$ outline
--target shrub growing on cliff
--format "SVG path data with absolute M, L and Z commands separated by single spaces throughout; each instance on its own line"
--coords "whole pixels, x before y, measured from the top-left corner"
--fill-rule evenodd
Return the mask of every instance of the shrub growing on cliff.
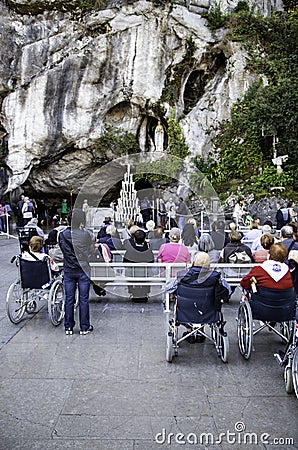
M 98 159 L 103 160 L 108 160 L 108 154 L 112 154 L 118 157 L 125 156 L 123 155 L 137 153 L 140 151 L 138 143 L 136 137 L 131 133 L 125 131 L 114 129 L 108 128 L 106 132 L 99 137 L 94 143 L 94 147 L 95 161 L 97 162 Z
M 211 30 L 215 30 L 224 26 L 226 21 L 226 17 L 221 10 L 220 5 L 219 3 L 215 3 L 214 6 L 211 6 L 208 13 L 206 17 L 208 22 L 208 24 Z

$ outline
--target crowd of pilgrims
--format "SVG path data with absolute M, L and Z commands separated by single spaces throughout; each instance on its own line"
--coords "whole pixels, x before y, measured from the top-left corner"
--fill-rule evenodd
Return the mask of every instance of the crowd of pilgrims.
M 247 262 L 254 262 L 261 263 L 267 259 L 270 247 L 273 243 L 282 242 L 288 250 L 298 250 L 298 238 L 296 217 L 293 208 L 287 219 L 282 223 L 279 218 L 281 205 L 277 205 L 276 221 L 275 228 L 269 219 L 262 224 L 258 217 L 250 218 L 250 227 L 240 229 L 235 217 L 228 225 L 222 220 L 212 222 L 210 231 L 200 231 L 196 219 L 190 215 L 183 198 L 179 197 L 177 203 L 170 197 L 166 203 L 163 199 L 159 200 L 159 210 L 154 212 L 146 196 L 141 203 L 142 222 L 136 222 L 132 219 L 128 219 L 120 234 L 111 217 L 105 217 L 96 237 L 96 245 L 98 249 L 99 257 L 106 261 L 111 261 L 114 250 L 126 250 L 131 246 L 140 245 L 135 242 L 135 232 L 142 229 L 144 240 L 142 246 L 145 250 L 150 249 L 155 253 L 155 260 L 162 262 L 191 262 L 193 256 L 196 252 L 201 251 L 208 253 L 211 263 L 224 262 L 231 262 L 230 257 L 236 250 L 247 254 Z M 37 229 L 35 233 L 45 239 L 44 227 L 50 225 L 51 230 L 45 242 L 54 250 L 59 232 L 67 226 L 67 215 L 70 209 L 67 204 L 67 200 L 63 198 L 60 208 L 55 202 L 48 212 L 43 199 L 37 202 L 23 194 L 13 209 L 19 227 L 23 226 Z M 87 213 L 89 206 L 85 199 L 82 205 L 83 212 Z M 60 261 L 58 248 L 56 258 Z M 242 199 L 240 203 L 244 214 Z
M 121 255 L 123 262 L 193 263 L 195 266 L 195 255 L 199 252 L 203 252 L 208 255 L 208 262 L 213 263 L 254 262 L 260 264 L 264 264 L 273 258 L 272 254 L 277 250 L 284 253 L 286 265 L 293 256 L 298 260 L 298 242 L 297 215 L 294 202 L 284 208 L 278 203 L 276 214 L 276 225 L 269 220 L 262 223 L 258 217 L 249 217 L 249 227 L 240 227 L 241 220 L 247 213 L 241 200 L 236 205 L 232 221 L 226 222 L 219 220 L 212 223 L 208 231 L 199 229 L 197 221 L 190 213 L 183 199 L 179 197 L 176 204 L 171 197 L 166 203 L 160 198 L 158 211 L 153 211 L 148 198 L 145 197 L 141 203 L 142 220 L 136 222 L 132 219 L 127 220 L 124 227 L 116 227 L 112 217 L 105 217 L 95 237 L 94 229 L 85 228 L 92 237 L 93 250 L 89 261 L 106 262 L 111 262 L 116 252 L 122 250 Z M 47 211 L 44 201 L 36 202 L 24 194 L 13 209 L 1 204 L 4 215 L 13 212 L 18 226 L 33 229 L 35 233 L 42 241 L 36 243 L 41 246 L 44 242 L 44 251 L 50 256 L 52 265 L 63 261 L 63 255 L 59 243 L 59 233 L 67 228 L 70 209 L 65 198 L 59 207 L 55 204 Z M 101 286 L 93 285 L 95 292 L 99 295 L 105 295 L 105 289 Z M 144 293 L 140 294 L 132 287 L 131 296 L 137 298 L 143 298 L 147 297 Z M 88 201 L 84 200 L 81 209 L 86 217 L 89 208 Z M 239 261 L 234 257 L 240 254 L 243 260 Z M 44 229 L 50 229 L 49 234 L 45 235 Z M 276 247 L 277 242 L 282 248 Z M 291 253 L 292 257 L 288 258 Z

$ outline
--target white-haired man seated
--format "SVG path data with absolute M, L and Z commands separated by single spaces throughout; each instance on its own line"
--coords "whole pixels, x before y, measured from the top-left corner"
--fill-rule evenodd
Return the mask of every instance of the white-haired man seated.
M 258 237 L 252 242 L 251 249 L 252 253 L 254 253 L 258 250 L 262 250 L 264 249 L 261 243 L 261 237 L 265 234 L 272 234 L 273 231 L 271 226 L 268 224 L 264 224 L 262 228 L 262 234 Z M 274 239 L 274 243 L 277 243 L 278 241 L 275 237 Z

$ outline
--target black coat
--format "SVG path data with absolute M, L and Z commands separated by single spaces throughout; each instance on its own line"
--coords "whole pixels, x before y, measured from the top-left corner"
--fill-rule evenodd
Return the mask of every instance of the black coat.
M 147 262 L 149 263 L 154 262 L 154 256 L 152 250 L 148 247 L 147 243 L 143 243 L 145 244 L 141 246 L 135 244 L 134 241 L 130 241 L 129 245 L 126 248 L 126 253 L 125 251 L 123 262 Z
M 85 229 L 71 229 L 71 227 L 67 227 L 65 230 L 60 233 L 58 238 L 58 242 L 63 254 L 64 260 L 64 271 L 67 272 L 84 270 L 89 272 L 90 268 L 89 261 L 93 253 L 94 247 L 93 240 L 90 233 Z
M 221 277 L 220 273 L 214 270 L 200 267 L 193 266 L 186 272 L 180 272 L 177 274 L 177 278 L 181 284 L 186 285 L 203 288 L 207 291 L 211 289 L 212 293 L 212 297 L 209 301 L 213 301 L 214 308 L 220 312 L 222 301 L 227 302 L 229 298 L 229 292 L 227 288 L 220 282 Z

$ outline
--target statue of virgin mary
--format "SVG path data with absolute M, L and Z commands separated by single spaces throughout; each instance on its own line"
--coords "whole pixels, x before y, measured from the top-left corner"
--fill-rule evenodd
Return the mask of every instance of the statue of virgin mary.
M 156 127 L 154 136 L 155 150 L 159 152 L 162 152 L 164 148 L 164 131 L 163 126 L 162 126 L 160 121 L 158 121 L 158 125 Z

